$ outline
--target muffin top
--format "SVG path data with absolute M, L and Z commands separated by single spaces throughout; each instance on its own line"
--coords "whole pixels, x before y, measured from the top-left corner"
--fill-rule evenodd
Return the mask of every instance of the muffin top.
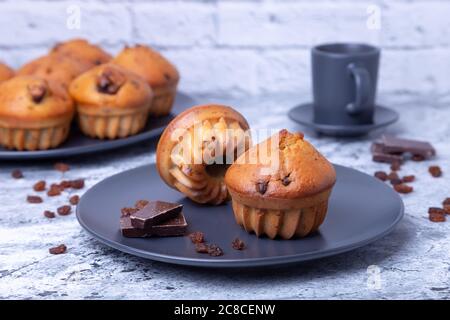
M 9 67 L 5 64 L 0 62 L 0 82 L 7 80 L 13 77 L 14 75 L 14 70 Z
M 81 63 L 85 64 L 89 68 L 108 62 L 112 59 L 111 55 L 106 52 L 101 48 L 88 42 L 87 40 L 78 38 L 80 39 L 74 39 L 59 43 L 53 47 L 50 54 L 55 54 L 65 56 L 77 60 Z
M 158 52 L 144 45 L 137 45 L 133 47 L 126 47 L 114 58 L 113 62 L 126 68 L 131 71 L 136 73 L 145 79 L 149 84 L 153 88 L 168 86 L 177 84 L 180 78 L 177 68 Z
M 73 102 L 68 95 L 55 88 L 55 83 L 40 78 L 35 76 L 17 76 L 0 84 L 0 118 L 3 122 L 8 121 L 10 125 L 15 126 L 34 124 L 38 125 L 40 121 L 56 119 L 67 116 L 72 118 L 74 111 L 74 107 Z
M 298 199 L 313 196 L 329 189 L 334 185 L 336 178 L 335 170 L 330 162 L 326 159 L 308 142 L 304 140 L 302 133 L 291 133 L 286 130 L 282 130 L 278 133 L 242 154 L 228 170 L 225 177 L 225 181 L 230 191 L 263 203 L 268 200 L 281 199 Z
M 108 63 L 98 66 L 89 70 L 78 77 L 72 82 L 69 88 L 70 96 L 81 106 L 93 108 L 114 108 L 129 109 L 141 107 L 144 105 L 150 105 L 153 95 L 152 91 L 148 84 L 139 76 L 119 66 Z
M 34 75 L 44 79 L 62 83 L 67 87 L 69 86 L 70 82 L 87 69 L 84 65 L 74 60 L 67 57 L 50 54 L 51 55 L 46 55 L 31 61 L 24 65 L 17 71 L 17 75 Z

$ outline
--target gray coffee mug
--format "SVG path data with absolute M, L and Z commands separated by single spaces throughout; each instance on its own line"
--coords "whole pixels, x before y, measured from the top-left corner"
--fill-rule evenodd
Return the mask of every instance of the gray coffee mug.
M 366 44 L 336 43 L 318 45 L 312 49 L 312 67 L 314 110 L 314 121 L 321 124 L 340 125 L 357 125 L 373 123 L 380 52 L 379 48 Z

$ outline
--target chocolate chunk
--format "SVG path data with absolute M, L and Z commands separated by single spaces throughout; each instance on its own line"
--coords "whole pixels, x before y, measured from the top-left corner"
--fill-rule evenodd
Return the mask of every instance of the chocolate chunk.
M 34 103 L 38 103 L 42 102 L 42 101 L 45 96 L 47 92 L 47 88 L 44 83 L 36 83 L 28 85 L 28 91 Z
M 183 207 L 181 204 L 171 203 L 160 201 L 153 201 L 148 203 L 145 207 L 130 215 L 131 223 L 133 227 L 143 229 L 147 229 L 164 221 L 174 218 L 181 212 Z
M 285 176 L 281 181 L 284 186 L 288 186 L 291 182 L 289 178 L 289 176 Z
M 115 70 L 111 69 L 105 69 L 97 78 L 97 88 L 99 92 L 107 94 L 116 94 L 119 90 L 126 80 L 124 75 Z
M 130 217 L 127 216 L 121 217 L 120 222 L 122 234 L 124 236 L 133 238 L 137 237 L 166 236 L 181 236 L 185 234 L 187 229 L 187 223 L 183 214 L 179 212 L 178 216 L 165 222 L 158 225 L 151 226 L 149 229 L 142 229 L 136 228 L 132 226 Z
M 201 232 L 194 232 L 189 235 L 189 236 L 193 244 L 203 243 L 205 239 L 204 238 L 204 234 Z
M 209 247 L 204 243 L 197 243 L 195 246 L 195 248 L 196 252 L 201 253 L 208 253 Z
M 11 172 L 11 176 L 15 179 L 20 179 L 24 177 L 22 171 L 17 169 L 16 169 Z
M 43 201 L 43 199 L 39 196 L 27 196 L 27 202 L 30 203 L 35 204 L 44 202 Z
M 420 155 L 425 158 L 429 158 L 435 155 L 436 152 L 432 145 L 428 142 L 408 139 L 405 139 L 387 135 L 384 135 L 381 140 L 383 148 L 384 153 L 410 153 L 414 155 Z
M 241 250 L 245 249 L 245 243 L 241 240 L 238 238 L 237 238 L 232 241 L 232 248 L 236 250 Z
M 402 178 L 402 182 L 409 183 L 409 182 L 413 182 L 415 180 L 415 176 L 413 175 L 406 175 L 408 176 L 403 176 Z
M 60 245 L 49 249 L 49 253 L 52 254 L 56 255 L 60 254 L 64 254 L 67 250 L 67 247 L 63 244 Z
M 70 197 L 69 201 L 71 205 L 77 205 L 79 203 L 79 199 L 80 199 L 78 195 L 74 195 Z
M 430 174 L 434 177 L 438 177 L 442 176 L 442 172 L 440 167 L 438 166 L 430 166 L 428 170 L 429 170 Z
M 394 189 L 399 193 L 405 194 L 410 193 L 413 191 L 413 187 L 409 186 L 405 184 L 401 183 L 402 184 L 398 184 L 394 185 Z
M 57 213 L 62 216 L 65 216 L 70 214 L 71 212 L 71 206 L 67 205 L 63 205 L 65 206 L 62 206 L 58 208 L 57 209 Z
M 268 185 L 268 181 L 259 181 L 261 182 L 257 182 L 255 186 L 256 186 L 256 191 L 263 195 L 264 194 L 266 193 Z
M 54 169 L 61 172 L 66 172 L 70 170 L 70 168 L 68 164 L 60 162 L 54 164 Z
M 382 171 L 377 171 L 374 173 L 374 177 L 378 178 L 379 180 L 384 181 L 388 180 L 388 174 L 386 172 Z
M 55 213 L 51 211 L 47 210 L 46 209 L 43 213 L 43 215 L 47 218 L 51 218 L 49 219 L 55 218 Z
M 39 192 L 44 191 L 46 187 L 46 182 L 42 180 L 37 182 L 33 185 L 33 187 L 34 191 Z
M 218 256 L 222 256 L 224 254 L 222 249 L 218 246 L 214 244 L 212 244 L 208 246 L 208 254 L 211 256 L 217 257 Z

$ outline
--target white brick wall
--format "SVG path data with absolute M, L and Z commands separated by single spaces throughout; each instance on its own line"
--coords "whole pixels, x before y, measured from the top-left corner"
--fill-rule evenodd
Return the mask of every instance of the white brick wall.
M 0 0 L 0 59 L 16 67 L 28 60 L 41 54 L 56 41 L 78 36 L 82 36 L 102 45 L 114 53 L 126 43 L 144 43 L 152 45 L 162 51 L 178 65 L 182 75 L 181 89 L 195 94 L 206 95 L 240 95 L 269 93 L 299 93 L 309 100 L 310 88 L 310 61 L 309 50 L 314 44 L 331 41 L 366 41 L 383 47 L 379 91 L 385 94 L 393 93 L 431 95 L 441 98 L 450 95 L 450 0 L 276 0 L 100 0 L 65 1 L 53 0 Z M 66 26 L 68 16 L 67 8 L 72 5 L 78 5 L 81 10 L 81 30 L 70 30 Z M 370 13 L 371 5 L 377 5 L 381 14 L 381 29 L 369 29 L 366 22 L 374 15 Z

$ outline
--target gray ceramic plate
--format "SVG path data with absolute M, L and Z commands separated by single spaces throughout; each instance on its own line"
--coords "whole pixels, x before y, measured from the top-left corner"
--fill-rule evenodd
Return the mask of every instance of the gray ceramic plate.
M 6 149 L 0 146 L 0 160 L 27 160 L 51 158 L 58 158 L 110 150 L 130 145 L 147 140 L 160 135 L 169 122 L 173 119 L 174 115 L 195 104 L 194 100 L 185 94 L 178 94 L 175 100 L 174 108 L 171 115 L 163 117 L 149 119 L 145 128 L 141 133 L 127 138 L 114 140 L 102 140 L 90 138 L 82 134 L 76 125 L 74 125 L 67 140 L 59 147 L 55 149 L 38 151 L 16 151 Z
M 160 179 L 154 165 L 148 165 L 120 173 L 108 178 L 94 186 L 84 194 L 77 208 L 77 218 L 81 225 L 96 238 L 107 245 L 124 252 L 146 258 L 176 264 L 207 267 L 253 267 L 286 264 L 325 257 L 348 251 L 363 246 L 380 238 L 390 232 L 403 216 L 403 204 L 401 199 L 390 187 L 370 176 L 352 169 L 336 165 L 337 182 L 333 190 L 329 205 L 329 211 L 324 223 L 317 233 L 303 239 L 289 240 L 271 240 L 267 238 L 258 238 L 254 235 L 247 233 L 235 223 L 231 205 L 213 206 L 198 205 L 183 197 L 180 193 L 167 187 Z M 194 246 L 188 237 L 136 239 L 122 237 L 119 228 L 120 209 L 133 204 L 138 199 L 160 200 L 178 202 L 184 204 L 184 213 L 189 224 L 189 232 L 198 231 L 204 232 L 208 241 L 221 246 L 225 254 L 220 257 L 213 257 L 195 252 Z M 231 248 L 231 242 L 237 236 L 247 244 L 246 250 L 238 251 Z
M 290 110 L 288 114 L 291 119 L 296 122 L 307 127 L 311 128 L 317 132 L 325 135 L 336 136 L 357 136 L 364 135 L 372 131 L 389 125 L 395 122 L 400 118 L 397 112 L 391 109 L 381 106 L 376 106 L 373 124 L 361 125 L 335 125 L 319 124 L 314 122 L 313 108 L 314 108 L 313 104 L 307 103 L 296 107 Z

